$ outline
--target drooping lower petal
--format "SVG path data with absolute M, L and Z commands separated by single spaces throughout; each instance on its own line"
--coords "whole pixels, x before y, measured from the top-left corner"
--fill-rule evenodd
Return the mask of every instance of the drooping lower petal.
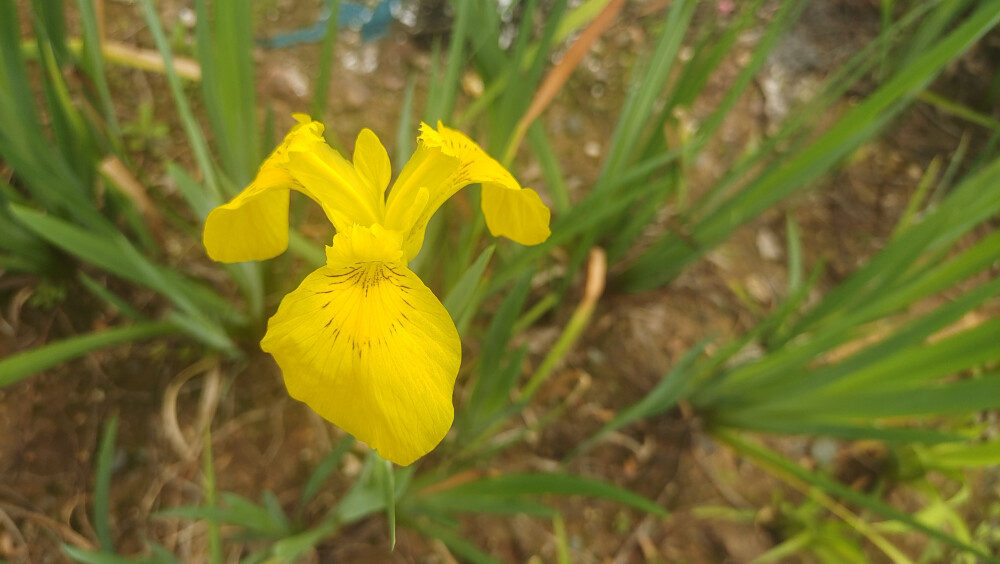
M 305 138 L 319 138 L 324 127 L 303 114 L 296 114 L 297 125 L 293 126 L 283 141 L 263 162 L 254 181 L 229 202 L 212 210 L 206 218 L 203 234 L 203 240 L 208 256 L 214 260 L 228 263 L 253 260 L 264 260 L 281 254 L 287 248 L 288 234 L 288 213 L 289 191 L 301 189 L 286 168 L 288 147 L 298 140 Z
M 481 195 L 481 207 L 491 234 L 495 236 L 503 236 L 524 245 L 536 245 L 545 241 L 551 233 L 549 226 L 550 211 L 535 191 L 531 189 L 512 190 L 504 186 L 491 183 L 483 183 Z
M 328 254 L 329 264 L 311 273 L 296 290 L 287 295 L 270 321 L 261 348 L 272 354 L 282 369 L 289 394 L 307 404 L 325 418 L 376 449 L 381 456 L 400 465 L 408 465 L 434 448 L 448 432 L 453 419 L 452 393 L 461 358 L 460 340 L 447 310 L 417 276 L 403 265 L 399 234 L 390 242 L 390 233 L 375 225 L 372 229 L 357 227 L 346 233 L 338 233 Z
M 229 263 L 253 260 L 265 260 L 280 255 L 288 246 L 288 219 L 289 191 L 294 182 L 286 172 L 278 167 L 269 166 L 261 169 L 254 181 L 233 200 L 212 210 L 206 219 L 203 234 L 203 242 L 208 255 L 212 260 Z

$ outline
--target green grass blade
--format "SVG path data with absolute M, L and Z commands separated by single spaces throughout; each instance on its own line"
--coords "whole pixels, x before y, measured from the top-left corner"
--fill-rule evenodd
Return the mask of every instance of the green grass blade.
M 976 111 L 964 105 L 937 94 L 929 90 L 925 90 L 917 97 L 922 101 L 956 117 L 994 131 L 1000 130 L 1000 121 L 989 116 Z
M 396 142 L 394 163 L 397 171 L 408 161 L 413 152 L 414 138 L 413 108 L 414 104 L 414 94 L 416 82 L 416 75 L 412 75 L 408 78 L 396 133 Z
M 963 182 L 939 205 L 919 223 L 901 232 L 871 261 L 832 291 L 823 301 L 800 319 L 790 331 L 790 335 L 800 334 L 809 328 L 828 323 L 854 310 L 857 304 L 868 304 L 868 308 L 878 312 L 886 312 L 889 306 L 879 305 L 880 301 L 900 307 L 921 296 L 921 292 L 952 284 L 962 279 L 951 277 L 968 275 L 970 267 L 975 267 L 978 256 L 970 251 L 969 259 L 959 258 L 947 263 L 955 269 L 943 268 L 936 273 L 929 273 L 908 284 L 897 283 L 919 261 L 920 255 L 935 247 L 946 248 L 969 230 L 1000 210 L 1000 158 Z M 878 302 L 872 297 L 885 294 Z
M 304 487 L 299 500 L 299 516 L 308 503 L 311 501 L 325 481 L 337 468 L 344 455 L 351 449 L 354 444 L 354 439 L 350 435 L 346 435 L 338 442 L 337 446 L 330 451 L 317 466 L 310 475 Z
M 404 526 L 410 528 L 427 537 L 438 539 L 456 554 L 473 564 L 503 564 L 503 562 L 484 552 L 470 542 L 462 538 L 454 531 L 425 519 L 408 519 L 403 522 Z
M 749 458 L 769 472 L 787 474 L 827 493 L 855 504 L 878 515 L 904 523 L 913 530 L 919 531 L 929 537 L 943 542 L 961 551 L 975 556 L 984 562 L 999 563 L 1000 558 L 986 554 L 983 550 L 946 533 L 944 530 L 927 526 L 909 514 L 886 504 L 871 496 L 858 492 L 823 475 L 805 470 L 763 446 L 741 438 L 729 431 L 718 430 L 714 433 L 721 441 L 740 453 Z
M 66 222 L 37 211 L 12 204 L 10 209 L 21 223 L 54 245 L 90 263 L 128 280 L 141 284 L 162 294 L 176 304 L 186 315 L 186 319 L 175 318 L 189 328 L 197 326 L 201 329 L 194 336 L 201 338 L 212 336 L 206 342 L 225 349 L 236 350 L 217 320 L 213 322 L 212 317 L 238 323 L 244 322 L 229 302 L 208 289 L 185 278 L 177 272 L 155 264 L 139 251 L 120 233 L 107 237 L 97 235 Z
M 10 385 L 32 375 L 95 350 L 119 344 L 178 332 L 177 328 L 172 323 L 160 322 L 146 322 L 128 327 L 118 328 L 71 338 L 8 357 L 0 361 L 0 388 Z
M 1000 320 L 993 320 L 934 343 L 909 348 L 887 356 L 865 368 L 854 371 L 846 378 L 824 390 L 824 394 L 842 393 L 851 394 L 867 391 L 885 391 L 901 387 L 908 387 L 960 372 L 1000 358 Z
M 454 5 L 455 14 L 444 76 L 435 92 L 437 97 L 428 100 L 428 123 L 436 123 L 437 119 L 450 123 L 459 87 L 460 74 L 465 60 L 465 38 L 469 29 L 471 2 L 458 2 Z
M 1000 465 L 1000 441 L 992 440 L 993 441 L 977 444 L 944 444 L 928 447 L 920 453 L 921 464 L 926 468 L 948 471 L 959 471 L 967 469 L 994 466 Z
M 314 119 L 321 121 L 325 120 L 327 102 L 329 86 L 334 65 L 334 54 L 338 33 L 340 0 L 333 0 L 327 4 L 329 11 L 329 17 L 321 48 L 320 60 L 313 101 L 311 109 Z
M 677 271 L 726 238 L 734 229 L 794 192 L 805 188 L 875 134 L 939 73 L 944 66 L 965 51 L 1000 20 L 1000 5 L 984 4 L 951 33 L 921 55 L 919 59 L 902 70 L 861 104 L 854 108 L 822 136 L 779 167 L 771 168 L 726 202 L 697 226 L 690 237 L 698 246 L 692 249 L 686 241 L 668 238 L 651 248 L 629 269 L 625 279 L 630 290 L 641 290 L 658 286 L 672 278 Z
M 672 2 L 667 18 L 648 63 L 637 67 L 633 72 L 631 95 L 627 98 L 613 136 L 608 155 L 605 161 L 601 176 L 605 178 L 614 176 L 624 169 L 628 159 L 632 156 L 653 111 L 654 105 L 661 93 L 675 63 L 697 2 L 686 0 Z
M 115 414 L 105 425 L 98 453 L 94 495 L 94 511 L 93 516 L 95 530 L 100 548 L 105 551 L 114 552 L 114 546 L 110 523 L 110 490 L 118 423 L 118 418 Z
M 382 459 L 378 457 L 374 476 L 382 495 L 390 541 L 390 550 L 394 551 L 396 540 L 395 478 L 392 462 Z
M 541 166 L 546 185 L 547 191 L 553 202 L 553 207 L 556 215 L 564 214 L 570 209 L 571 205 L 568 189 L 565 183 L 563 174 L 560 167 L 558 157 L 545 134 L 542 123 L 536 121 L 528 130 L 527 138 L 534 154 Z
M 781 390 L 781 396 L 793 397 L 799 394 L 810 393 L 856 374 L 865 367 L 892 357 L 912 345 L 923 342 L 929 336 L 961 318 L 964 314 L 994 296 L 1000 295 L 1000 279 L 992 283 L 986 283 L 945 305 L 920 318 L 911 321 L 883 340 L 837 363 L 816 370 L 807 376 L 801 375 L 796 378 L 790 373 L 780 374 L 772 373 Z M 762 397 L 768 393 L 772 379 L 757 378 L 755 382 L 754 396 Z
M 162 560 L 151 560 L 143 559 L 138 561 L 134 559 L 106 552 L 91 551 L 63 544 L 60 549 L 70 558 L 79 563 L 84 564 L 150 564 L 162 562 Z
M 491 321 L 482 344 L 483 348 L 479 360 L 479 367 L 480 379 L 489 380 L 499 370 L 501 361 L 506 355 L 506 348 L 512 336 L 512 330 L 527 300 L 531 287 L 534 272 L 527 272 L 518 282 L 507 295 L 496 312 Z M 482 399 L 489 398 L 489 394 Z
M 455 495 L 523 496 L 528 495 L 580 495 L 588 497 L 606 499 L 644 511 L 657 516 L 663 517 L 668 515 L 667 511 L 655 503 L 644 497 L 610 483 L 564 474 L 523 473 L 525 474 L 507 474 L 465 483 L 448 490 Z
M 479 358 L 479 368 L 465 407 L 460 415 L 459 431 L 462 438 L 466 438 L 482 429 L 485 422 L 491 419 L 509 399 L 512 388 L 520 374 L 522 354 L 508 355 L 507 346 L 512 336 L 513 329 L 528 297 L 530 290 L 533 273 L 528 272 L 507 295 L 494 315 L 483 340 L 482 352 Z M 508 364 L 502 368 L 501 362 L 504 358 L 508 358 Z
M 609 433 L 619 429 L 641 419 L 651 417 L 672 409 L 679 400 L 683 398 L 687 387 L 693 376 L 697 373 L 693 366 L 714 338 L 708 338 L 691 348 L 649 392 L 639 401 L 619 411 L 615 417 L 573 451 L 572 458 L 588 450 Z
M 252 13 L 250 5 L 242 2 L 213 2 L 210 11 L 206 0 L 197 0 L 196 5 L 197 20 L 196 31 L 196 49 L 202 68 L 202 84 L 206 110 L 215 134 L 214 138 L 227 176 L 237 188 L 241 188 L 251 181 L 262 156 L 257 131 L 254 79 Z
M 173 65 L 173 57 L 162 27 L 155 9 L 152 0 L 141 0 L 140 4 L 144 18 L 153 36 L 157 48 L 164 61 L 165 74 L 190 146 L 209 193 L 210 202 L 216 205 L 223 203 L 224 198 L 215 173 L 207 143 L 195 119 L 186 95 Z M 211 73 L 211 69 L 202 68 L 203 73 Z
M 442 492 L 430 497 L 421 499 L 408 511 L 408 515 L 425 514 L 431 517 L 435 515 L 449 515 L 457 513 L 501 515 L 515 515 L 520 514 L 543 517 L 552 517 L 557 513 L 554 509 L 542 503 L 521 499 L 487 495 L 471 495 L 467 493 L 457 495 L 446 492 Z
M 318 526 L 296 534 L 289 535 L 273 544 L 270 551 L 274 558 L 291 562 L 321 542 L 334 534 L 341 525 L 336 518 L 327 517 Z
M 864 393 L 853 393 L 836 401 L 828 397 L 821 397 L 819 401 L 803 398 L 795 410 L 815 413 L 821 409 L 836 417 L 874 419 L 907 416 L 941 415 L 976 412 L 1000 408 L 1000 377 L 990 373 L 979 378 L 940 385 L 914 387 L 887 391 L 875 391 Z M 770 413 L 782 413 L 776 410 Z
M 203 433 L 202 470 L 204 478 L 204 486 L 205 504 L 207 508 L 217 508 L 217 500 L 216 482 L 210 425 L 207 425 Z M 218 522 L 209 521 L 208 525 L 209 549 L 209 563 L 214 564 L 222 564 L 224 559 L 221 535 L 221 528 Z
M 77 0 L 83 34 L 83 51 L 84 67 L 96 88 L 104 119 L 107 124 L 112 138 L 121 138 L 120 130 L 104 69 L 104 60 L 102 55 L 94 0 Z
M 460 319 L 474 302 L 477 289 L 480 285 L 487 266 L 493 254 L 495 247 L 491 245 L 482 251 L 476 260 L 466 271 L 444 299 L 443 303 L 453 319 Z

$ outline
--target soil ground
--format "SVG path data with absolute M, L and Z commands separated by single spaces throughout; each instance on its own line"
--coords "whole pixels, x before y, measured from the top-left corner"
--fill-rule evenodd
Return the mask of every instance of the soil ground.
M 255 499 L 269 489 L 286 509 L 294 505 L 307 475 L 341 434 L 286 395 L 278 369 L 267 355 L 253 351 L 241 364 L 204 360 L 202 350 L 178 339 L 163 339 L 104 350 L 0 391 L 0 557 L 13 562 L 66 562 L 58 544 L 94 547 L 95 533 L 90 518 L 95 457 L 102 426 L 114 414 L 121 420 L 111 496 L 114 536 L 120 554 L 138 554 L 151 539 L 189 562 L 206 562 L 205 529 L 180 519 L 153 516 L 157 510 L 202 501 L 197 426 L 211 415 L 212 445 L 219 488 Z M 583 338 L 541 392 L 525 420 L 568 397 L 573 398 L 564 417 L 492 463 L 491 471 L 547 470 L 621 408 L 641 398 L 688 348 L 711 334 L 740 335 L 782 297 L 787 282 L 783 250 L 785 214 L 792 214 L 802 228 L 808 268 L 822 256 L 829 261 L 821 289 L 828 289 L 881 247 L 932 158 L 949 158 L 963 135 L 980 132 L 927 106 L 916 106 L 878 143 L 816 189 L 765 213 L 666 288 L 637 295 L 605 294 Z M 754 466 L 713 443 L 694 418 L 671 414 L 635 424 L 570 464 L 571 472 L 613 482 L 658 501 L 673 514 L 657 520 L 608 502 L 570 498 L 547 500 L 563 511 L 573 562 L 748 562 L 782 540 L 783 531 L 771 518 L 776 495 L 795 500 L 800 497 Z M 878 30 L 877 2 L 829 0 L 814 3 L 719 136 L 721 140 L 692 171 L 692 185 L 704 187 L 720 174 L 726 154 L 763 133 L 818 80 Z M 630 4 L 543 117 L 575 198 L 585 193 L 595 178 L 623 96 L 633 55 L 649 44 L 649 21 L 661 14 L 667 1 Z M 416 108 L 421 108 L 430 56 L 425 35 L 448 27 L 432 20 L 424 30 L 398 27 L 378 43 L 362 44 L 353 32 L 342 33 L 326 122 L 348 149 L 359 128 L 370 127 L 391 147 L 407 75 L 418 75 Z M 0 274 L 3 322 L 0 356 L 117 323 L 121 319 L 75 283 Z M 125 123 L 139 119 L 141 103 L 152 105 L 154 119 L 166 125 L 166 134 L 137 138 L 137 157 L 148 182 L 170 199 L 172 190 L 157 162 L 168 159 L 191 165 L 162 76 L 118 67 L 109 70 L 115 91 L 136 93 L 121 99 L 120 116 Z M 312 562 L 454 562 L 444 545 L 401 527 L 395 552 L 389 553 L 384 520 L 375 517 L 347 528 L 312 554 Z M 304 45 L 257 52 L 258 98 L 273 110 L 281 131 L 292 112 L 308 108 L 318 46 Z M 505 562 L 555 561 L 556 541 L 550 523 L 523 516 L 512 518 L 471 517 L 462 533 Z M 116 40 L 151 45 L 136 6 L 109 1 L 107 34 Z M 267 30 L 287 30 L 310 22 L 320 4 L 275 1 L 262 8 Z M 221 281 L 190 234 L 178 233 L 167 244 L 170 258 L 179 268 Z M 755 41 L 747 36 L 717 74 L 691 113 L 706 113 L 723 93 Z M 337 500 L 359 468 L 363 452 L 349 453 L 339 473 L 306 512 L 315 519 Z M 572 310 L 572 301 L 523 337 L 531 346 L 530 366 L 538 363 Z M 950 93 L 965 92 L 985 54 L 974 51 L 940 80 Z M 811 439 L 785 438 L 770 443 L 794 459 L 810 463 L 818 445 Z M 155 297 L 96 273 L 152 316 L 164 306 Z M 840 444 L 839 449 L 863 471 L 879 473 L 881 455 Z M 538 163 L 524 151 L 515 172 L 523 183 L 545 190 Z M 157 3 L 168 29 L 186 24 L 186 2 Z M 705 515 L 706 506 L 728 507 L 749 518 L 729 520 Z M 330 228 L 311 219 L 302 230 L 319 241 L 329 237 Z M 701 22 L 717 16 L 707 2 Z M 181 29 L 181 50 L 193 33 Z

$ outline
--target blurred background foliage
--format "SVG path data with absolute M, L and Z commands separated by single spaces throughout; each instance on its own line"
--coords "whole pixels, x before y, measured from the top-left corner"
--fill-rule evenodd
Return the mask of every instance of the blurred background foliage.
M 442 561 L 626 561 L 993 562 L 1000 547 L 1000 446 L 996 414 L 1000 404 L 1000 232 L 1000 126 L 999 5 L 996 1 L 794 0 L 632 2 L 597 0 L 315 2 L 292 9 L 280 2 L 0 0 L 0 295 L 3 299 L 0 419 L 11 438 L 0 444 L 0 556 L 11 561 L 176 562 L 412 561 L 430 553 Z M 535 248 L 489 240 L 473 189 L 434 218 L 422 253 L 410 264 L 442 298 L 463 336 L 466 353 L 456 397 L 456 427 L 436 452 L 415 466 L 396 470 L 285 398 L 277 370 L 255 345 L 282 294 L 323 258 L 320 245 L 331 237 L 303 198 L 294 200 L 290 252 L 266 264 L 210 265 L 199 246 L 204 216 L 247 184 L 294 111 L 312 111 L 337 149 L 362 126 L 375 127 L 401 166 L 412 149 L 418 120 L 460 127 L 542 194 L 553 210 L 552 238 Z M 79 472 L 67 491 L 50 467 L 68 456 Z M 48 441 L 68 424 L 75 439 Z

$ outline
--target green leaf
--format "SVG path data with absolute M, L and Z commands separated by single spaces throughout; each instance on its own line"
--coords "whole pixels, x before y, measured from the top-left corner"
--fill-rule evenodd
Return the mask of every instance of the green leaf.
M 646 498 L 610 483 L 564 474 L 523 473 L 525 474 L 507 474 L 466 483 L 447 490 L 453 495 L 505 496 L 503 497 L 530 495 L 554 494 L 559 495 L 581 495 L 594 498 L 603 498 L 636 508 L 661 517 L 667 516 L 668 512 L 658 505 Z
M 339 23 L 340 0 L 333 0 L 327 4 L 329 14 L 320 52 L 319 69 L 316 79 L 313 102 L 311 111 L 315 119 L 323 121 L 325 117 L 329 86 L 332 71 L 334 67 L 334 52 L 338 33 Z
M 105 425 L 98 453 L 94 495 L 94 511 L 93 515 L 95 531 L 97 535 L 100 548 L 105 551 L 114 552 L 115 548 L 112 538 L 110 522 L 110 490 L 118 423 L 118 418 L 115 414 Z
M 919 454 L 924 468 L 935 469 L 947 471 L 952 470 L 959 470 L 1000 465 L 1000 441 L 992 440 L 988 442 L 977 444 L 959 444 L 955 443 L 935 445 L 922 450 Z
M 300 497 L 299 504 L 299 514 L 304 508 L 311 501 L 325 481 L 337 468 L 344 455 L 349 451 L 354 444 L 354 438 L 349 435 L 345 435 L 338 443 L 323 459 L 317 466 L 310 475 Z
M 482 251 L 476 260 L 466 271 L 444 299 L 443 303 L 453 319 L 460 319 L 473 304 L 477 289 L 480 285 L 488 263 L 493 254 L 495 247 L 491 245 Z
M 65 554 L 77 562 L 85 564 L 139 564 L 136 560 L 116 555 L 116 554 L 106 552 L 90 551 L 64 544 L 60 546 Z
M 408 520 L 404 521 L 404 525 L 426 536 L 440 540 L 452 551 L 473 564 L 503 564 L 503 562 L 489 555 L 468 541 L 462 538 L 454 531 L 425 519 Z
M 135 322 L 140 322 L 147 321 L 147 317 L 134 308 L 123 299 L 92 277 L 82 271 L 78 271 L 77 277 L 84 286 L 96 296 L 110 305 L 123 315 Z
M 182 317 L 174 316 L 175 321 L 197 338 L 216 348 L 233 350 L 237 349 L 218 322 L 209 318 L 206 313 L 222 316 L 231 316 L 236 314 L 232 304 L 207 288 L 184 277 L 175 271 L 156 264 L 151 261 L 120 233 L 105 235 L 96 234 L 60 219 L 22 206 L 11 204 L 10 209 L 18 220 L 37 234 L 56 246 L 92 264 L 128 280 L 141 284 L 162 294 L 176 304 L 186 315 Z
M 202 438 L 203 447 L 202 456 L 202 470 L 204 477 L 204 490 L 206 509 L 217 510 L 217 491 L 211 435 L 211 428 L 208 424 L 204 430 Z M 208 526 L 209 548 L 209 560 L 211 564 L 222 564 L 223 558 L 223 552 L 220 522 L 209 520 Z
M 791 215 L 786 215 L 786 241 L 788 256 L 788 292 L 792 294 L 801 287 L 803 276 L 802 241 L 797 224 Z
M 155 514 L 160 517 L 180 517 L 192 520 L 204 520 L 214 525 L 232 525 L 244 527 L 256 538 L 282 538 L 290 534 L 290 526 L 285 519 L 283 514 L 276 515 L 267 507 L 230 492 L 221 492 L 222 503 L 218 506 L 208 505 L 211 501 L 206 498 L 206 506 L 185 506 L 166 509 Z
M 929 527 L 908 513 L 899 510 L 871 496 L 854 490 L 833 480 L 818 472 L 810 472 L 791 462 L 763 446 L 742 438 L 731 432 L 722 430 L 715 430 L 715 436 L 768 471 L 786 473 L 806 483 L 888 519 L 893 519 L 904 523 L 913 530 L 919 531 L 930 537 L 941 541 L 959 550 L 976 556 L 985 562 L 998 563 L 1000 559 L 985 553 L 982 549 L 962 541 L 941 529 Z
M 340 526 L 340 521 L 332 514 L 322 521 L 318 526 L 303 532 L 287 536 L 273 544 L 270 553 L 276 558 L 286 561 L 292 561 L 321 542 L 334 534 Z
M 120 137 L 119 125 L 104 70 L 96 12 L 94 5 L 94 0 L 77 0 L 77 4 L 84 38 L 83 51 L 84 67 L 90 79 L 96 87 L 104 119 L 107 124 L 113 138 Z
M 406 512 L 407 515 L 424 514 L 431 516 L 442 513 L 457 513 L 511 515 L 521 514 L 545 517 L 553 517 L 558 513 L 552 508 L 542 503 L 529 500 L 512 497 L 464 492 L 455 492 L 447 490 L 412 501 Z
M 34 374 L 96 350 L 114 345 L 177 332 L 177 328 L 174 324 L 166 322 L 146 322 L 127 327 L 106 330 L 68 339 L 53 343 L 0 360 L 0 388 L 14 383 Z
M 179 560 L 174 556 L 158 545 L 151 543 L 153 554 L 148 556 L 126 557 L 112 553 L 99 551 L 90 551 L 64 544 L 60 546 L 62 551 L 74 561 L 85 564 L 179 564 Z
M 559 162 L 559 158 L 548 139 L 541 122 L 537 121 L 528 129 L 527 137 L 533 153 L 540 163 L 547 190 L 553 201 L 553 207 L 556 215 L 565 214 L 572 206 L 567 188 Z
M 628 288 L 635 291 L 657 287 L 670 279 L 685 266 L 725 239 L 738 227 L 793 193 L 806 188 L 873 136 L 911 101 L 917 92 L 926 87 L 945 65 L 964 52 L 1000 20 L 1000 4 L 983 4 L 947 36 L 938 41 L 863 102 L 843 116 L 823 135 L 777 166 L 768 166 L 758 177 L 707 216 L 683 240 L 671 235 L 656 243 L 633 264 L 626 274 Z
M 166 78 L 176 106 L 193 155 L 200 170 L 209 194 L 210 201 L 214 206 L 223 203 L 224 198 L 215 173 L 207 143 L 195 119 L 189 102 L 173 65 L 173 57 L 154 6 L 152 0 L 141 0 L 140 4 L 144 18 L 153 36 L 156 47 L 163 59 Z M 210 81 L 214 78 L 213 69 L 204 67 L 206 61 L 201 61 L 203 76 L 208 76 Z M 252 83 L 240 83 L 233 86 L 249 91 L 252 97 L 252 89 L 246 86 Z M 248 51 L 246 57 L 251 56 Z
M 593 446 L 609 433 L 641 419 L 654 416 L 672 409 L 679 400 L 683 398 L 689 382 L 696 373 L 694 365 L 706 348 L 715 338 L 709 337 L 688 350 L 684 355 L 657 384 L 639 401 L 619 411 L 617 415 L 597 432 L 574 450 L 574 457 L 584 452 Z
M 504 299 L 491 321 L 482 345 L 482 352 L 479 359 L 479 374 L 470 401 L 470 409 L 479 410 L 486 402 L 495 403 L 497 399 L 506 400 L 510 390 L 496 387 L 497 381 L 496 377 L 501 370 L 501 360 L 507 357 L 507 346 L 512 336 L 512 330 L 528 298 L 534 271 L 526 272 Z
M 455 5 L 455 13 L 446 66 L 445 76 L 436 86 L 433 97 L 429 97 L 425 119 L 429 123 L 436 123 L 439 119 L 450 123 L 459 86 L 460 74 L 465 61 L 464 48 L 465 44 L 464 40 L 469 24 L 470 2 L 460 2 Z
M 408 77 L 396 133 L 396 146 L 393 161 L 397 175 L 402 166 L 408 161 L 413 152 L 414 126 L 413 117 L 414 94 L 416 83 L 416 76 L 412 74 Z
M 396 539 L 395 482 L 394 469 L 391 461 L 382 459 L 376 454 L 377 459 L 375 469 L 375 480 L 378 485 L 382 495 L 386 516 L 390 540 L 390 550 L 394 551 Z

